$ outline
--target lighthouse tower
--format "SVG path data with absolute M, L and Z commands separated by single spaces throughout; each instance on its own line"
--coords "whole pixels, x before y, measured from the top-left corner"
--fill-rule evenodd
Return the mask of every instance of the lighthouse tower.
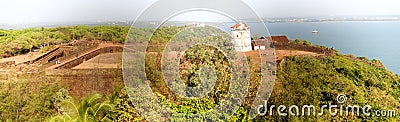
M 237 52 L 241 52 L 252 51 L 251 43 L 251 39 L 250 30 L 246 24 L 241 22 L 231 27 L 231 40 L 234 45 L 236 53 Z

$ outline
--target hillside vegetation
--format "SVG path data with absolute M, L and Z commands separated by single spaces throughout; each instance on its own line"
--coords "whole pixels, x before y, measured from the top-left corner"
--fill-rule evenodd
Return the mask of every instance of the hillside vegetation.
M 106 41 L 118 43 L 124 43 L 125 38 L 130 28 L 126 26 L 72 26 L 70 27 L 43 28 L 32 28 L 20 30 L 6 30 L 0 29 L 0 47 L 2 47 L 0 50 L 0 56 L 4 58 L 4 57 L 8 57 L 22 54 L 26 54 L 34 49 L 39 49 L 43 45 L 57 45 L 63 43 L 69 42 L 71 40 L 77 40 L 81 39 L 92 40 Z
M 400 77 L 383 68 L 372 66 L 359 61 L 351 60 L 343 55 L 337 54 L 336 56 L 319 58 L 302 56 L 288 57 L 279 63 L 277 79 L 275 83 L 274 90 L 268 103 L 272 105 L 284 105 L 288 106 L 292 105 L 296 105 L 300 106 L 305 105 L 312 105 L 317 106 L 317 111 L 320 110 L 319 106 L 330 104 L 342 105 L 337 102 L 337 94 L 345 94 L 348 99 L 342 106 L 353 105 L 363 106 L 368 105 L 372 106 L 371 113 L 373 113 L 377 110 L 394 110 L 399 113 L 400 103 Z M 398 121 L 399 117 L 395 117 L 359 116 L 331 116 L 325 108 L 325 115 L 321 116 L 307 116 L 295 117 L 297 116 L 285 117 L 274 115 L 270 117 L 266 120 L 284 121 L 282 120 L 297 121 L 347 121 L 351 120 L 360 121 Z

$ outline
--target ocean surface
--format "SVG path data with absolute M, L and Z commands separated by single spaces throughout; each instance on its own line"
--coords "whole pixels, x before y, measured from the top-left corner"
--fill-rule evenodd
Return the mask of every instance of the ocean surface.
M 355 56 L 363 56 L 369 59 L 377 59 L 383 62 L 384 65 L 391 71 L 397 74 L 400 74 L 400 21 L 357 21 L 353 22 L 319 22 L 297 23 L 265 23 L 269 31 L 270 35 L 286 35 L 290 39 L 303 39 L 317 45 L 322 45 L 338 49 L 343 54 L 351 54 Z M 264 26 L 260 23 L 248 23 L 252 34 L 261 35 L 256 33 Z M 317 34 L 313 34 L 310 32 L 316 29 L 320 32 Z M 222 28 L 226 29 L 230 23 L 226 23 Z

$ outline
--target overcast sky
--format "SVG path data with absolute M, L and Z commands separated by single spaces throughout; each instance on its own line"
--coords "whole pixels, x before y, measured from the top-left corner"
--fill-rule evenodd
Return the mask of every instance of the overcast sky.
M 66 22 L 89 21 L 110 21 L 133 20 L 142 11 L 157 0 L 0 0 L 1 5 L 0 10 L 1 12 L 0 23 L 26 23 L 49 22 Z M 262 17 L 286 17 L 293 16 L 297 17 L 306 16 L 322 16 L 363 15 L 400 15 L 400 0 L 244 0 L 251 7 Z M 220 6 L 229 6 L 229 3 L 227 3 Z

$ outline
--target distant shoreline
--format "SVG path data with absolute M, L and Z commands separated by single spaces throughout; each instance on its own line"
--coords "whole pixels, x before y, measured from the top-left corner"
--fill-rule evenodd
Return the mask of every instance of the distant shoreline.
M 39 28 L 43 27 L 47 28 L 52 27 L 76 26 L 82 25 L 91 26 L 96 26 L 100 25 L 107 26 L 112 26 L 116 25 L 121 26 L 131 26 L 133 22 L 123 21 L 106 21 L 102 22 L 61 22 L 37 23 L 32 23 L 14 24 L 0 23 L 0 29 L 9 30 L 17 30 L 31 28 Z M 281 24 L 290 23 L 339 23 L 360 22 L 400 22 L 400 18 L 399 20 L 353 20 L 333 21 L 277 21 L 268 21 L 262 20 L 266 24 L 278 24 L 283 23 Z M 180 24 L 184 23 L 195 23 L 193 22 L 174 21 L 170 23 L 174 23 Z M 206 23 L 234 23 L 232 22 L 226 21 L 223 21 L 219 22 L 203 22 Z M 258 23 L 260 22 L 248 21 L 245 23 Z M 155 22 L 153 21 L 147 21 L 150 22 Z

